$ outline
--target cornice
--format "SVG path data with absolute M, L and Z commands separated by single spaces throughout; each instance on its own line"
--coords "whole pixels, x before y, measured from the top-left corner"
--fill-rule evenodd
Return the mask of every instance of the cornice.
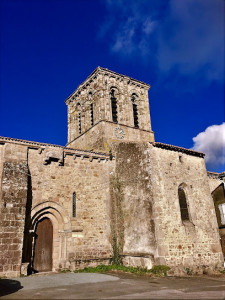
M 80 95 L 81 91 L 87 88 L 91 83 L 94 79 L 96 79 L 99 74 L 105 75 L 113 77 L 117 79 L 121 79 L 126 80 L 128 84 L 133 84 L 139 87 L 144 87 L 142 88 L 149 89 L 150 87 L 150 85 L 136 79 L 129 77 L 129 76 L 117 73 L 106 68 L 98 67 L 77 87 L 77 88 L 65 101 L 66 104 L 68 105 L 72 97 L 72 100 L 76 99 L 74 98 Z
M 222 179 L 221 180 L 225 177 L 225 172 L 219 173 L 215 172 L 207 171 L 207 175 L 210 177 L 218 179 Z
M 0 136 L 0 144 L 4 144 L 9 143 L 17 144 L 19 145 L 26 146 L 29 148 L 35 149 L 39 149 L 41 148 L 43 149 L 47 147 L 51 147 L 58 148 L 62 150 L 66 153 L 72 153 L 80 155 L 84 155 L 84 156 L 88 154 L 96 155 L 99 157 L 103 157 L 107 158 L 110 156 L 106 153 L 102 152 L 98 152 L 85 150 L 73 148 L 66 147 L 59 145 L 31 141 L 26 140 Z

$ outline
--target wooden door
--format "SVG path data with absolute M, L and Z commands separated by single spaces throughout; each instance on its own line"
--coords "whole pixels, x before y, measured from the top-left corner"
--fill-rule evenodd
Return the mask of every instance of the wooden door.
M 225 256 L 225 236 L 224 234 L 221 238 L 221 243 L 223 255 Z
M 53 233 L 53 227 L 51 221 L 47 218 L 44 219 L 38 223 L 36 231 L 36 239 L 34 253 L 34 269 L 38 271 L 39 272 L 47 271 L 51 271 L 52 269 L 52 255 Z

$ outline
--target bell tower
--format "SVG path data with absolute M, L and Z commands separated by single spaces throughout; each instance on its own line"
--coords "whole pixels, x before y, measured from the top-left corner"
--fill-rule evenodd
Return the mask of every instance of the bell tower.
M 65 101 L 68 108 L 68 140 L 67 147 L 75 148 L 98 151 L 109 151 L 111 144 L 115 142 L 127 141 L 154 142 L 154 134 L 151 127 L 148 92 L 150 85 L 144 83 L 124 75 L 119 74 L 104 68 L 98 67 L 88 77 Z

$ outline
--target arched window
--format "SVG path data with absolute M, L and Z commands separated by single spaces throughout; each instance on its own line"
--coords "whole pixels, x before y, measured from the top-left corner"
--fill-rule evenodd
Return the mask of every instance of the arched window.
M 187 204 L 186 197 L 184 190 L 182 187 L 179 187 L 178 190 L 178 194 L 180 207 L 181 217 L 182 221 L 189 220 L 189 215 L 188 208 Z
M 72 201 L 72 216 L 75 217 L 76 217 L 76 194 L 77 193 L 73 192 Z
M 113 122 L 118 123 L 117 114 L 117 100 L 115 94 L 115 90 L 113 87 L 110 92 L 111 100 L 112 116 L 112 118 Z
M 133 114 L 134 126 L 135 128 L 139 128 L 138 115 L 137 100 L 138 97 L 134 92 L 131 97 L 132 104 L 133 108 Z
M 91 103 L 90 106 L 90 110 L 91 122 L 91 126 L 95 125 L 94 124 L 94 120 L 93 107 L 93 103 Z

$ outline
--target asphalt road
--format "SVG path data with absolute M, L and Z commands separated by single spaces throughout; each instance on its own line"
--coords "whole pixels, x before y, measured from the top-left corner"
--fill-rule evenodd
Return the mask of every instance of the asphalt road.
M 113 274 L 75 273 L 59 274 L 32 276 L 22 278 L 8 279 L 0 279 L 0 299 L 225 299 L 225 276 L 216 278 L 204 277 L 193 277 L 177 278 L 173 277 L 155 278 L 143 276 L 138 276 L 130 274 Z

